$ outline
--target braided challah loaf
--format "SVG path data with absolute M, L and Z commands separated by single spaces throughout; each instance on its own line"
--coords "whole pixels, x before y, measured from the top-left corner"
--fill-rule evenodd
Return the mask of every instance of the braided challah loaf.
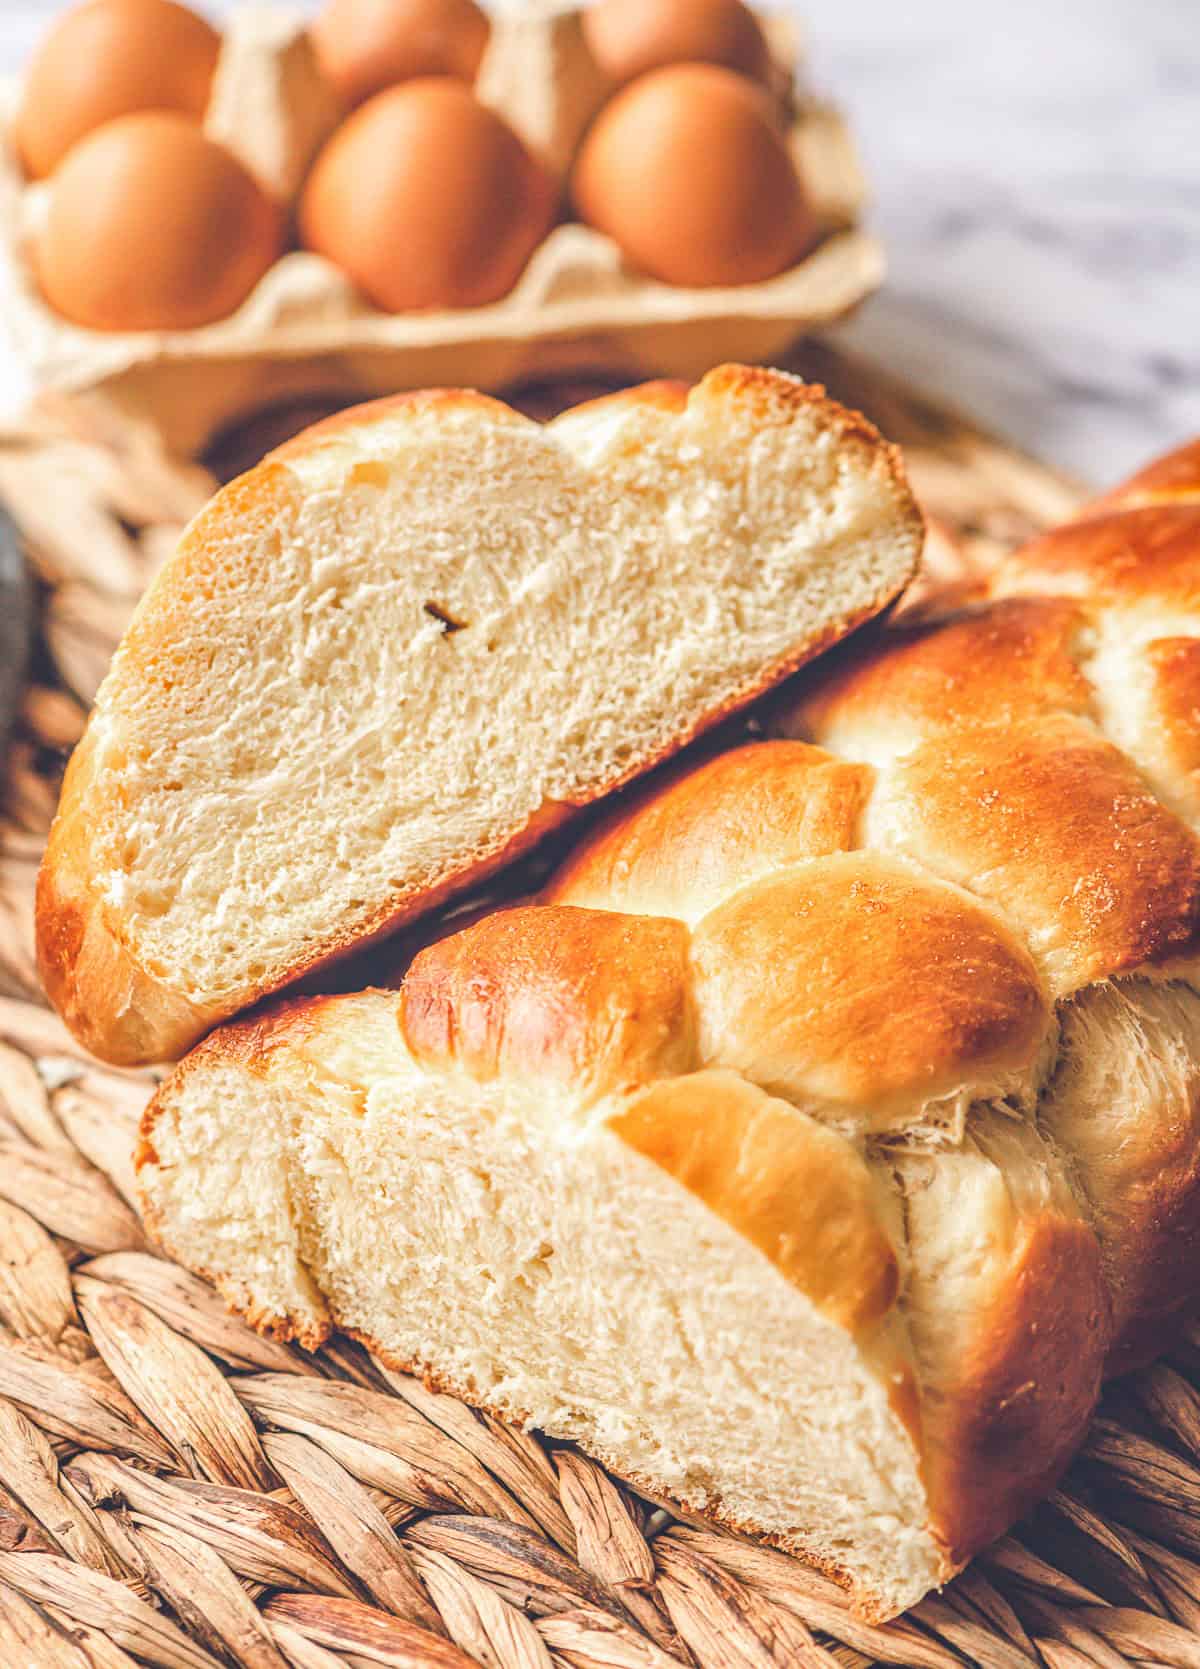
M 399 991 L 300 1001 L 216 1032 L 183 1063 L 149 1109 L 138 1166 L 148 1220 L 171 1254 L 212 1277 L 254 1321 L 315 1345 L 337 1324 L 479 1404 L 577 1442 L 645 1490 L 772 1538 L 846 1579 L 866 1614 L 894 1614 L 948 1576 L 1051 1486 L 1083 1434 L 1104 1373 L 1142 1359 L 1200 1294 L 1200 999 L 1195 990 L 1200 844 L 1190 824 L 1200 797 L 1200 447 L 1014 557 L 985 597 L 945 617 L 882 628 L 825 659 L 773 705 L 772 735 L 660 779 L 585 839 L 539 903 L 492 915 L 420 953 Z

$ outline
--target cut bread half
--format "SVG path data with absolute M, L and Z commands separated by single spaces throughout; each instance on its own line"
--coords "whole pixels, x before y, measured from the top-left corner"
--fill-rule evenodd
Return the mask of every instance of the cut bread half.
M 466 392 L 430 392 L 362 406 L 308 432 L 221 492 L 192 525 L 134 616 L 69 771 L 38 887 L 38 949 L 46 990 L 75 1033 L 101 1057 L 124 1064 L 175 1057 L 218 1020 L 419 913 L 504 860 L 570 813 L 654 764 L 884 607 L 914 574 L 923 530 L 897 455 L 866 422 L 784 373 L 725 366 L 691 390 L 659 383 L 601 400 L 541 427 L 496 401 Z
M 257 1326 L 314 1347 L 340 1326 L 381 1356 L 497 1414 L 578 1444 L 650 1496 L 770 1539 L 846 1582 L 864 1615 L 893 1616 L 950 1575 L 1053 1483 L 1080 1436 L 1097 1392 L 1108 1316 L 1096 1245 L 1048 1144 L 1009 1115 L 977 1107 L 962 1146 L 949 1151 L 873 1151 L 738 1072 L 706 1064 L 688 1001 L 687 932 L 666 919 L 534 906 L 497 915 L 421 954 L 400 991 L 297 1000 L 214 1031 L 161 1087 L 144 1121 L 137 1172 L 147 1226 L 170 1255 L 211 1280 Z
M 421 1068 L 404 1045 L 392 992 L 289 1004 L 274 1016 L 219 1029 L 186 1059 L 149 1111 L 139 1163 L 146 1219 L 173 1257 L 207 1274 L 255 1324 L 314 1347 L 337 1325 L 359 1336 L 391 1366 L 417 1372 L 479 1406 L 575 1442 L 649 1493 L 772 1536 L 861 1585 L 869 1610 L 900 1610 L 944 1574 L 940 1549 L 925 1523 L 908 1344 L 895 1308 L 898 1258 L 877 1210 L 877 1183 L 851 1144 L 730 1073 L 700 1073 L 563 1118 L 562 1103 L 497 1082 L 484 1087 Z M 721 1170 L 722 1199 L 705 1202 L 705 1175 L 672 1176 L 672 1164 Z M 816 1231 L 826 1221 L 823 1244 L 796 1244 L 794 1207 Z M 665 1152 L 683 1125 L 710 1151 Z

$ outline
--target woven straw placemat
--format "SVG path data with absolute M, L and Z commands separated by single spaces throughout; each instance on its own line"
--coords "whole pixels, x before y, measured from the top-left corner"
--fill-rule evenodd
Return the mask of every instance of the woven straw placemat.
M 207 470 L 164 461 L 149 438 L 113 426 L 99 410 L 52 408 L 0 441 L 0 493 L 20 524 L 41 597 L 40 628 L 10 756 L 0 824 L 0 1669 L 243 1666 L 259 1669 L 486 1665 L 486 1669 L 750 1669 L 886 1662 L 926 1669 L 1123 1669 L 1128 1664 L 1200 1669 L 1200 1326 L 1183 1326 L 1169 1361 L 1111 1388 L 1085 1448 L 1055 1497 L 944 1592 L 884 1629 L 857 1623 L 834 1584 L 780 1554 L 672 1519 L 577 1454 L 501 1424 L 374 1363 L 360 1347 L 340 1340 L 315 1357 L 261 1339 L 227 1313 L 212 1291 L 147 1248 L 132 1202 L 131 1139 L 152 1080 L 92 1063 L 42 1003 L 33 970 L 30 921 L 34 875 L 66 759 L 135 597 L 213 481 Z M 953 419 L 823 353 L 806 364 L 900 439 L 935 529 L 930 555 L 942 581 L 1070 512 L 1079 496 L 1070 485 Z M 211 462 L 224 473 L 277 436 L 235 436 Z

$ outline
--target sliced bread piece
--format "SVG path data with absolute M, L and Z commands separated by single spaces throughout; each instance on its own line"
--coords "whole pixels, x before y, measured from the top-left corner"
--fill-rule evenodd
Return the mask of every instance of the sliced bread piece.
M 650 766 L 886 606 L 915 571 L 922 527 L 897 456 L 866 422 L 784 373 L 725 366 L 691 390 L 656 383 L 589 404 L 542 427 L 494 400 L 456 390 L 404 396 L 352 410 L 306 433 L 217 495 L 189 529 L 131 623 L 69 771 L 38 887 L 38 952 L 47 992 L 76 1034 L 101 1057 L 126 1064 L 177 1056 L 218 1020 L 419 913 L 521 849 L 568 814 Z
M 503 1416 L 576 1442 L 649 1493 L 769 1535 L 860 1583 L 868 1610 L 891 1611 L 915 1599 L 945 1572 L 940 1547 L 928 1528 L 916 1436 L 917 1396 L 905 1327 L 896 1307 L 898 1258 L 882 1214 L 882 1189 L 851 1143 L 728 1071 L 663 1079 L 635 1097 L 608 1094 L 620 1046 L 580 1091 L 499 1077 L 486 1084 L 415 1061 L 398 1024 L 394 992 L 308 1000 L 215 1031 L 175 1072 L 149 1113 L 139 1165 L 146 1218 L 172 1256 L 210 1277 L 257 1326 L 316 1346 L 335 1325 L 356 1333 L 386 1361 Z M 616 1001 L 632 1034 L 643 1022 L 623 1003 L 620 975 L 582 999 Z
M 147 1112 L 137 1170 L 147 1225 L 169 1254 L 212 1280 L 256 1326 L 316 1347 L 337 1326 L 356 1334 L 379 1356 L 500 1415 L 578 1444 L 645 1492 L 795 1551 L 848 1584 L 862 1613 L 895 1615 L 949 1575 L 1052 1484 L 1080 1436 L 1097 1391 L 1107 1312 L 1096 1246 L 1050 1149 L 1031 1126 L 979 1106 L 961 1147 L 875 1151 L 728 1067 L 704 1064 L 683 923 L 660 918 L 536 905 L 496 915 L 421 954 L 400 991 L 298 1000 L 214 1031 L 173 1073 Z

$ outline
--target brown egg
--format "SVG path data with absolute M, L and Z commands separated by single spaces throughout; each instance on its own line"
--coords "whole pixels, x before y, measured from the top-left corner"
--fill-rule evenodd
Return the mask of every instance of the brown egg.
M 705 62 L 724 66 L 760 82 L 769 79 L 771 59 L 766 39 L 757 18 L 743 0 L 600 0 L 584 13 L 584 34 L 595 60 L 610 79 L 621 84 L 653 69 L 684 62 Z
M 414 81 L 377 95 L 336 132 L 316 161 L 301 200 L 299 220 L 303 242 L 344 269 L 378 308 L 394 312 L 484 305 L 508 294 L 554 219 L 557 184 L 500 118 L 480 104 L 464 84 L 444 78 Z
M 48 175 L 72 146 L 90 132 L 119 116 L 148 109 L 179 110 L 199 120 L 207 105 L 220 47 L 220 36 L 206 21 L 173 0 L 87 0 L 66 13 L 49 33 L 28 69 L 13 133 L 26 172 L 37 179 Z
M 572 184 L 574 200 L 582 219 L 612 237 L 632 264 L 662 282 L 682 286 L 739 285 L 766 279 L 791 266 L 814 241 L 815 227 L 794 165 L 766 92 L 732 71 L 693 63 L 654 71 L 629 85 L 604 108 L 589 131 L 576 163 Z
M 235 158 L 207 138 L 189 118 L 165 111 L 124 116 L 90 135 L 71 151 L 49 183 L 45 218 L 34 249 L 34 266 L 45 298 L 56 311 L 73 322 L 100 331 L 187 329 L 213 322 L 235 312 L 281 252 L 284 240 L 284 214 Z
M 324 72 L 347 103 L 356 104 L 395 84 L 420 77 L 447 76 L 473 83 L 489 37 L 489 20 L 474 0 L 328 0 L 310 31 Z

